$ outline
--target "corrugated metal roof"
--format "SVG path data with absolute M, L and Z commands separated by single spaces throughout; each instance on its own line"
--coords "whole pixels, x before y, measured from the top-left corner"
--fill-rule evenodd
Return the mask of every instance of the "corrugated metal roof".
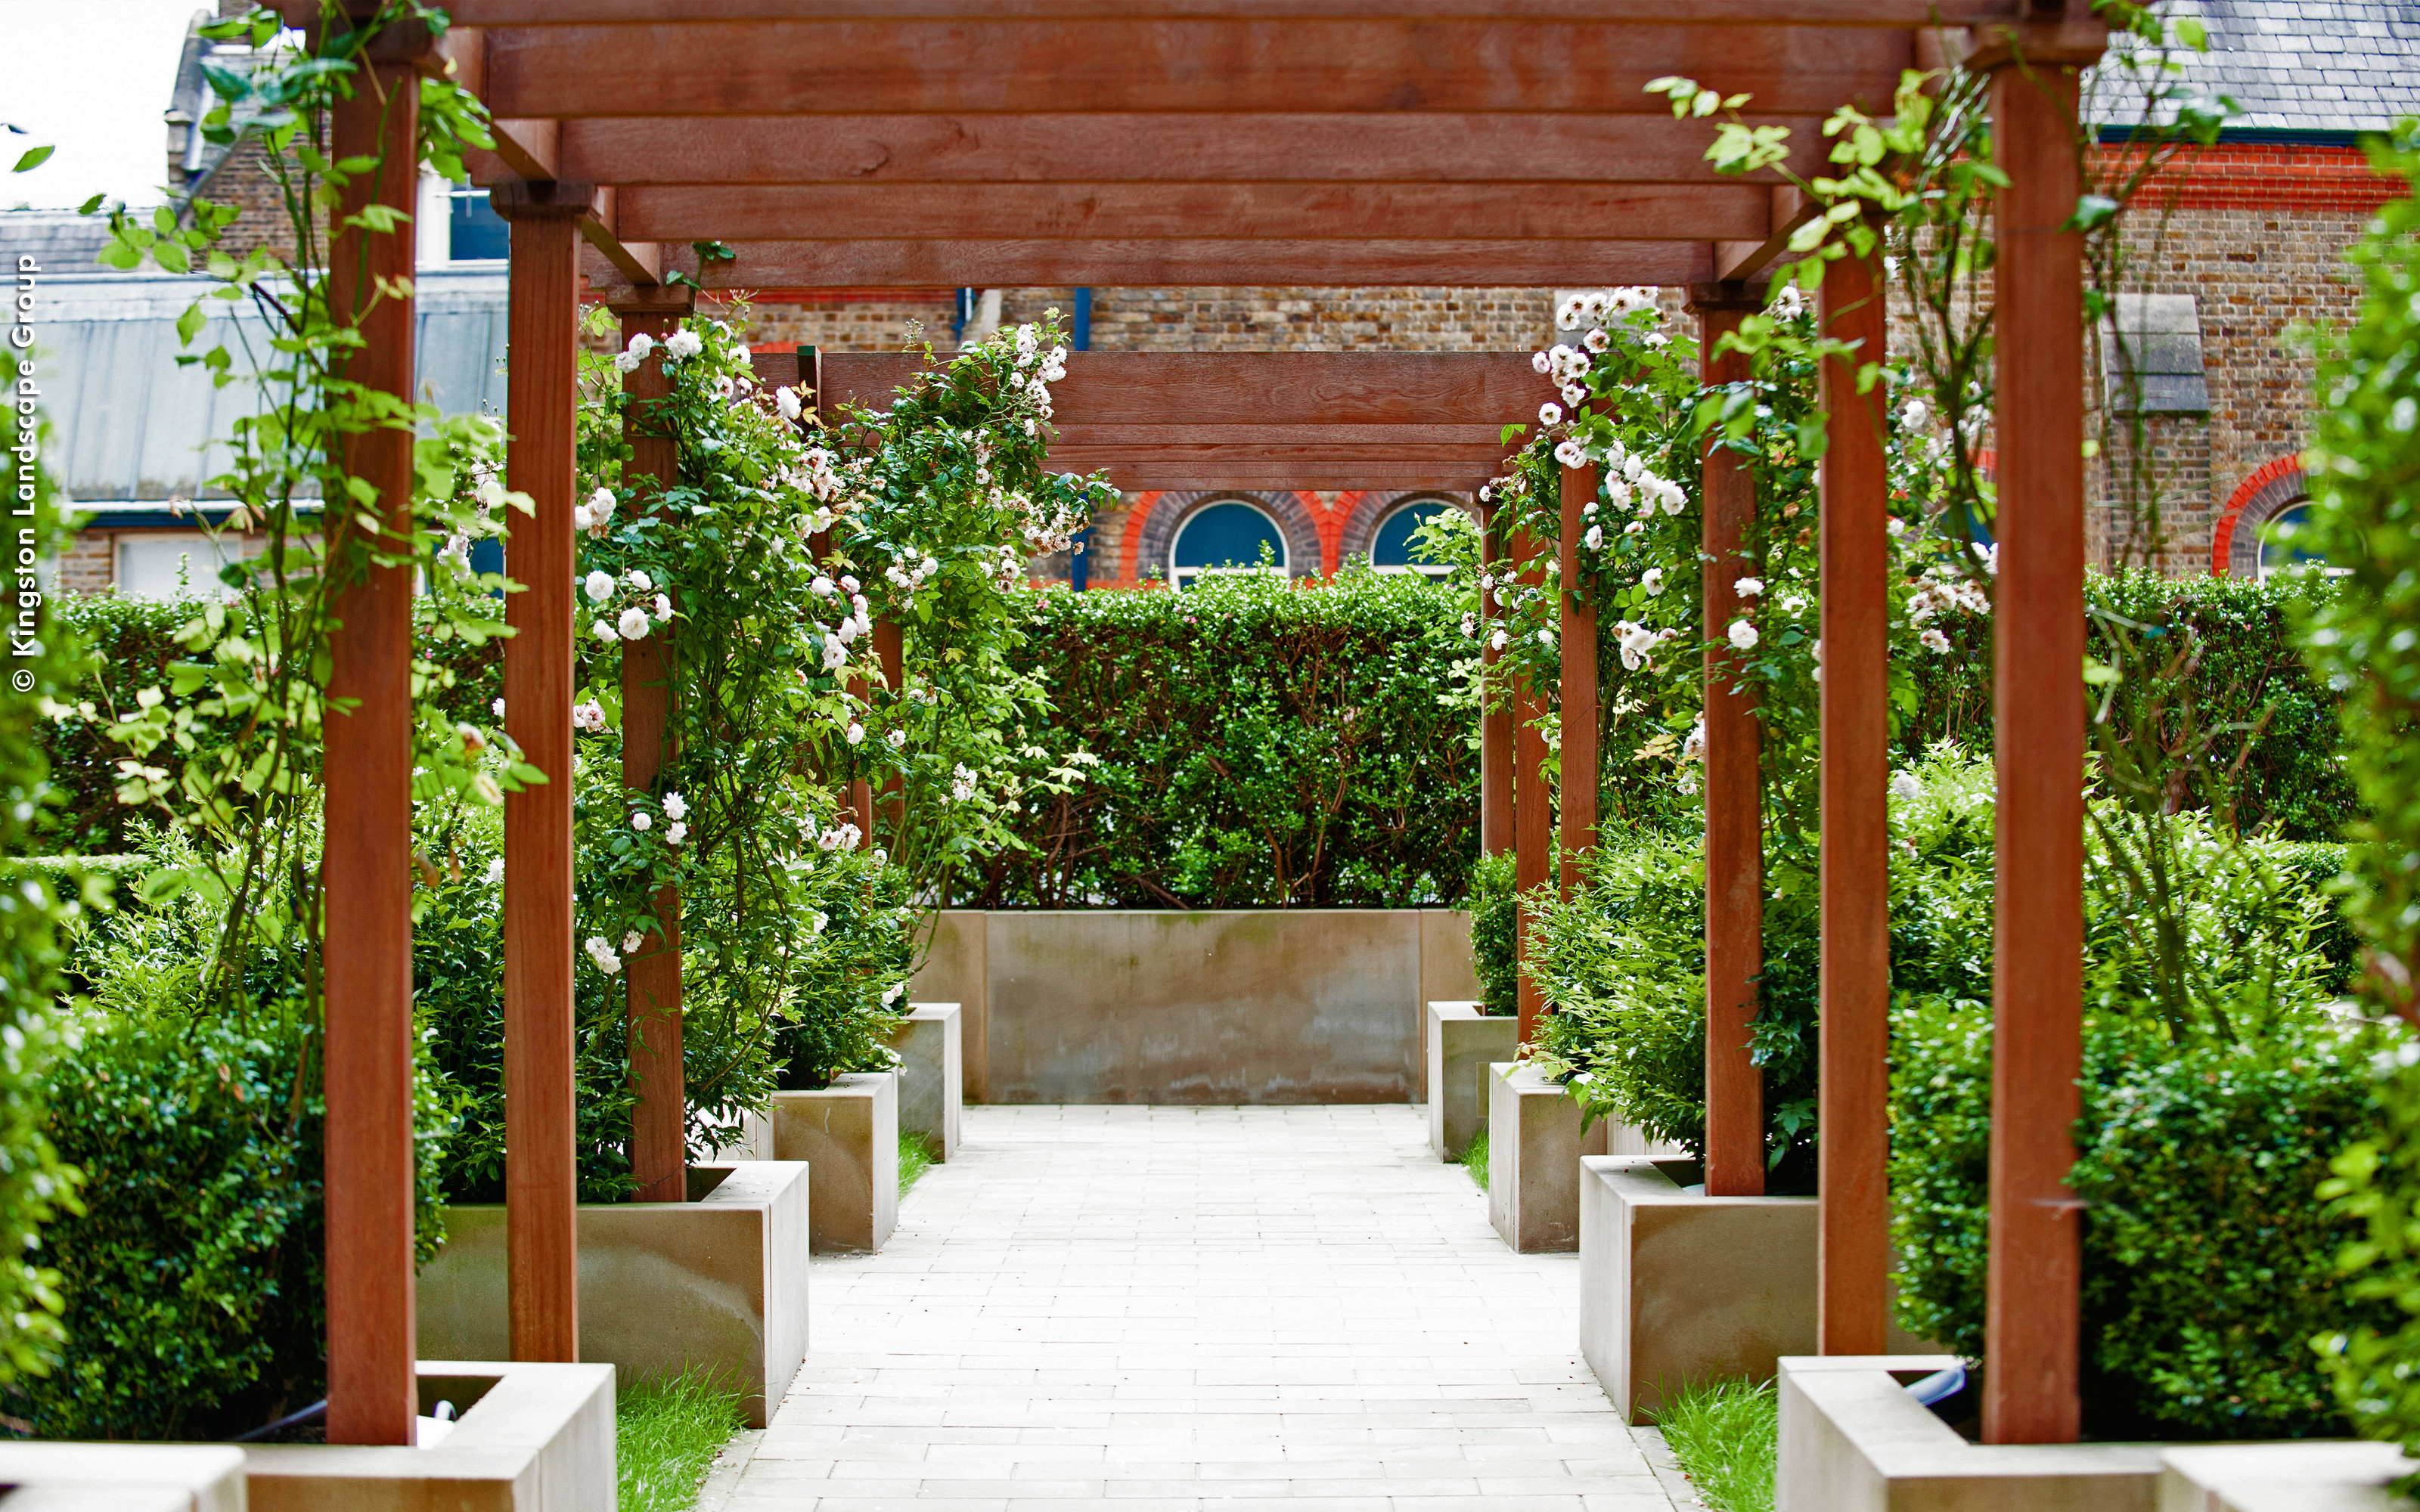
M 224 446 L 204 447 L 229 435 L 232 421 L 255 409 L 256 393 L 241 382 L 218 390 L 200 367 L 177 365 L 178 353 L 263 339 L 268 328 L 255 316 L 213 309 L 210 326 L 191 348 L 179 345 L 174 321 L 212 281 L 160 275 L 85 274 L 44 279 L 37 293 L 35 353 L 54 440 L 48 460 L 70 497 L 85 503 L 208 497 L 203 481 L 228 466 Z M 458 272 L 428 270 L 417 277 L 416 381 L 422 393 L 446 412 L 503 412 L 507 279 L 497 271 Z

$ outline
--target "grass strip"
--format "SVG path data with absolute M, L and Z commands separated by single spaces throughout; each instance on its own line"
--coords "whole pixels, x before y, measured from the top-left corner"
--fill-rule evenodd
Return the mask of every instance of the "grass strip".
M 1481 1193 L 1487 1191 L 1489 1184 L 1488 1161 L 1489 1143 L 1487 1131 L 1483 1127 L 1477 1134 L 1460 1159 L 1460 1163 Z
M 931 1165 L 937 1163 L 939 1152 L 927 1136 L 919 1132 L 904 1132 L 899 1136 L 898 1177 L 899 1195 L 904 1197 Z
M 1658 1412 L 1658 1425 L 1680 1465 L 1712 1512 L 1774 1512 L 1777 1458 L 1777 1400 L 1774 1384 L 1733 1380 L 1688 1387 Z
M 737 1395 L 713 1371 L 695 1371 L 640 1385 L 618 1394 L 616 1437 L 620 1512 L 691 1512 L 715 1456 L 745 1424 Z

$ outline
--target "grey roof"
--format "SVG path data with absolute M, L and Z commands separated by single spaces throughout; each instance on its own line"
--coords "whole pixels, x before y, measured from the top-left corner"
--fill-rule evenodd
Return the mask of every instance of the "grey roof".
M 42 270 L 52 274 L 85 273 L 98 270 L 97 255 L 109 241 L 109 226 L 105 216 L 85 217 L 70 209 L 16 209 L 0 212 L 0 266 L 16 270 L 20 255 L 34 255 Z
M 191 348 L 179 346 L 174 321 L 212 281 L 163 275 L 83 274 L 46 278 L 37 289 L 35 356 L 54 433 L 48 460 L 70 497 L 85 504 L 208 496 L 202 481 L 228 465 L 224 447 L 204 445 L 227 436 L 232 421 L 253 409 L 253 393 L 241 382 L 218 390 L 198 366 L 177 366 L 176 354 L 263 334 L 264 327 L 252 316 L 214 312 L 209 327 Z M 421 391 L 447 413 L 503 411 L 507 284 L 503 272 L 423 270 L 415 279 L 417 301 L 416 374 Z
M 2197 17 L 2207 29 L 2211 49 L 2204 54 L 2183 54 L 2186 80 L 2206 94 L 2231 96 L 2240 108 L 2229 128 L 2308 131 L 2383 130 L 2399 118 L 2420 114 L 2420 0 L 2172 0 L 2159 8 L 2166 17 Z

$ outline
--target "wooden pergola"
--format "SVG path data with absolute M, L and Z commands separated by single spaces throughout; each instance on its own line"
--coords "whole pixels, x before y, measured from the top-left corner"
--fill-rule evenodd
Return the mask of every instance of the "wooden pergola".
M 1706 343 L 1739 318 L 1801 208 L 1784 186 L 1720 177 L 1701 160 L 1707 126 L 1671 118 L 1646 83 L 1677 74 L 1737 94 L 1812 153 L 1817 120 L 1844 102 L 1886 112 L 1901 70 L 1962 54 L 1994 78 L 1999 253 L 1998 876 L 1987 1439 L 2057 1443 L 2076 1436 L 2078 1222 L 2066 1187 L 2080 1054 L 2083 478 L 2082 242 L 2066 226 L 2077 198 L 2076 73 L 2103 41 L 2084 0 L 455 0 L 448 35 L 384 39 L 380 70 L 449 69 L 493 109 L 500 145 L 479 172 L 512 224 L 511 482 L 538 503 L 513 533 L 507 729 L 543 769 L 568 769 L 576 270 L 634 331 L 663 331 L 706 288 L 1139 285 L 1688 285 Z M 329 728 L 327 1029 L 331 1441 L 410 1443 L 413 1409 L 410 1044 L 408 569 L 385 568 L 346 600 L 333 690 L 365 702 Z M 1823 374 L 1832 441 L 1823 468 L 1822 1348 L 1879 1353 L 1886 1328 L 1885 523 L 1881 392 L 1860 396 L 1841 363 Z M 1089 356 L 1070 361 L 1055 456 L 1140 487 L 1399 483 L 1466 488 L 1496 469 L 1477 431 L 1535 408 L 1526 357 Z M 507 800 L 506 1025 L 513 1349 L 520 1358 L 571 1359 L 574 1346 L 569 784 L 559 780 Z M 1761 1097 L 1745 1041 L 1760 952 L 1756 722 L 1742 702 L 1710 685 L 1708 703 L 1709 1191 L 1761 1190 Z M 1488 722 L 1486 844 L 1518 843 L 1525 884 L 1545 881 L 1548 820 L 1536 732 Z M 633 962 L 634 1075 L 679 1082 L 677 946 Z M 1753 483 L 1720 455 L 1706 465 L 1707 631 L 1720 635 Z M 626 781 L 655 779 L 667 669 L 626 651 Z M 1821 314 L 1830 329 L 1880 348 L 1876 268 L 1843 260 L 1826 273 Z M 678 1097 L 643 1100 L 632 1156 L 652 1195 L 678 1199 Z M 411 153 L 411 89 L 397 110 L 340 109 L 336 153 Z M 411 493 L 409 446 L 370 438 L 348 460 L 399 523 Z M 411 386 L 408 299 L 349 375 L 397 393 Z M 411 239 L 346 233 L 335 263 L 408 280 Z M 881 393 L 900 359 L 825 356 L 827 394 Z M 1329 365 L 1370 374 L 1353 403 L 1332 402 L 1287 377 Z M 632 475 L 670 476 L 669 446 L 639 437 Z M 409 213 L 410 171 L 354 189 Z M 1593 814 L 1575 802 L 1563 814 L 1567 850 L 1591 842 Z M 1598 486 L 1584 471 L 1565 478 L 1567 512 Z M 737 255 L 702 264 L 685 243 L 711 239 Z M 636 393 L 663 392 L 651 363 L 629 376 Z M 1125 364 L 1178 377 L 1121 385 Z M 1566 602 L 1566 649 L 1589 629 Z M 1422 389 L 1420 372 L 1469 374 Z

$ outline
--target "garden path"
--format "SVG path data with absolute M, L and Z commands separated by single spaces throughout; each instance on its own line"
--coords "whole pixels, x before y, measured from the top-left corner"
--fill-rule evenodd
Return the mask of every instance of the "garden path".
M 899 1230 L 882 1255 L 816 1263 L 807 1366 L 731 1487 L 726 1512 L 1040 1511 L 1081 1507 L 1309 1512 L 1670 1512 L 1672 1502 L 1576 1351 L 1576 1257 L 1510 1254 L 1488 1226 L 1483 1195 L 1428 1149 L 1421 1109 L 1402 1105 L 1297 1108 L 967 1107 L 961 1158 L 929 1172 L 903 1206 Z

